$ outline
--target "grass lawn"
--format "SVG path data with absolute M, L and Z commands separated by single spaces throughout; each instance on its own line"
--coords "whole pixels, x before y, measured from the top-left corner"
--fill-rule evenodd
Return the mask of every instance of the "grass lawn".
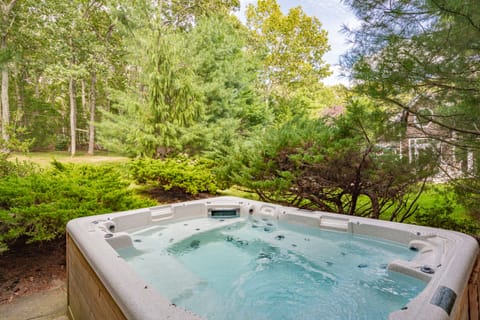
M 454 191 L 448 190 L 446 186 L 442 185 L 430 185 L 420 196 L 416 203 L 418 206 L 418 213 L 427 210 L 432 210 L 436 208 L 440 208 L 449 206 L 453 209 L 449 215 L 453 219 L 458 220 L 467 219 L 471 219 L 466 210 L 464 206 L 460 204 L 456 201 Z M 390 216 L 389 211 L 382 213 L 381 219 L 388 220 Z M 413 223 L 415 220 L 415 214 L 413 216 L 407 219 L 403 222 L 409 223 Z
M 465 208 L 460 204 L 456 201 L 454 192 L 448 188 L 448 186 L 441 184 L 435 185 L 430 185 L 428 189 L 423 192 L 418 201 L 419 207 L 422 208 L 433 208 L 431 207 L 446 205 L 450 200 L 452 207 L 453 205 L 453 210 L 451 214 L 452 218 L 467 218 L 468 216 Z
M 53 152 L 40 152 L 18 153 L 12 153 L 9 158 L 10 161 L 30 161 L 39 165 L 42 167 L 48 167 L 53 160 L 55 160 L 64 163 L 91 164 L 107 163 L 116 162 L 125 162 L 129 160 L 129 158 L 110 153 L 97 151 L 94 156 L 89 155 L 85 152 L 77 152 L 76 157 L 71 157 L 70 152 L 60 151 L 55 151 Z
M 244 198 L 256 200 L 260 200 L 259 199 L 258 195 L 253 192 L 246 192 L 235 186 L 231 187 L 231 188 L 223 190 L 219 190 L 217 191 L 220 197 L 221 196 L 231 196 Z

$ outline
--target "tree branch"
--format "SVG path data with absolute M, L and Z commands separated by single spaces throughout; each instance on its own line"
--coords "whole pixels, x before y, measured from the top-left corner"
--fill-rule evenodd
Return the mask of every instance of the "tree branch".
M 471 17 L 463 13 L 450 9 L 446 8 L 446 6 L 443 6 L 436 1 L 437 0 L 432 0 L 432 3 L 437 6 L 437 8 L 453 15 L 457 15 L 462 17 L 466 19 L 474 28 L 480 31 L 480 26 L 475 24 Z
M 451 131 L 460 133 L 469 134 L 477 136 L 480 136 L 480 132 L 461 128 L 457 128 L 441 122 L 437 120 L 428 118 L 431 122 Z M 418 112 L 398 101 L 392 98 L 387 97 L 383 97 L 382 99 L 389 102 L 394 104 L 400 107 L 404 110 L 416 115 L 418 114 Z

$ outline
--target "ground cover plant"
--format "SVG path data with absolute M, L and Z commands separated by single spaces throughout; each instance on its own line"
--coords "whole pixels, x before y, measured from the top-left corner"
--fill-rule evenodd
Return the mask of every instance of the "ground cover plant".
M 418 202 L 419 208 L 418 212 L 407 222 L 411 223 L 440 228 L 454 230 L 472 235 L 478 238 L 480 234 L 480 222 L 474 211 L 470 210 L 463 202 L 463 196 L 459 197 L 458 192 L 455 188 L 447 184 L 430 184 L 420 197 Z
M 132 178 L 136 183 L 150 186 L 152 188 L 160 188 L 166 191 L 177 188 L 186 193 L 193 195 L 204 192 L 215 194 L 219 188 L 217 180 L 212 172 L 212 168 L 216 165 L 214 161 L 204 158 L 200 158 L 188 157 L 183 155 L 164 159 L 141 158 L 132 160 L 129 164 L 129 170 Z
M 113 165 L 85 165 L 63 164 L 55 161 L 50 168 L 43 169 L 25 162 L 11 163 L 3 159 L 3 166 L 11 168 L 0 179 L 0 219 L 2 223 L 0 227 L 0 245 L 3 250 L 20 238 L 28 243 L 53 240 L 64 236 L 66 223 L 70 220 L 78 217 L 125 210 L 154 205 L 155 201 L 138 196 L 129 188 L 130 182 L 123 179 L 121 171 Z

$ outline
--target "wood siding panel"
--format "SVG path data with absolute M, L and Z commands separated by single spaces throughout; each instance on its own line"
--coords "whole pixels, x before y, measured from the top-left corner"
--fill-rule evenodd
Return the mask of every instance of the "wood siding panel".
M 67 282 L 68 304 L 69 316 L 75 320 L 102 320 L 106 319 L 113 320 L 121 320 L 126 318 L 118 306 L 102 283 L 72 239 L 67 234 Z
M 469 315 L 469 320 L 480 320 L 480 255 L 479 255 L 475 266 L 472 272 L 469 282 L 468 293 Z

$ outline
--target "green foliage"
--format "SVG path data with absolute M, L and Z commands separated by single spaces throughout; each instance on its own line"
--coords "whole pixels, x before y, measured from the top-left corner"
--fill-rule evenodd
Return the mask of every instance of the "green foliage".
M 480 222 L 470 215 L 468 211 L 461 199 L 459 199 L 456 187 L 448 184 L 429 184 L 420 198 L 418 202 L 419 208 L 415 214 L 408 222 L 421 225 L 453 230 L 477 236 L 480 234 Z
M 254 191 L 264 200 L 284 202 L 292 205 L 313 208 L 341 213 L 379 218 L 382 213 L 389 209 L 389 219 L 402 221 L 409 217 L 415 209 L 415 201 L 407 198 L 411 192 L 417 189 L 417 183 L 422 181 L 435 172 L 427 159 L 418 159 L 410 164 L 406 158 L 401 158 L 388 149 L 382 148 L 377 144 L 386 134 L 381 124 L 388 117 L 378 109 L 368 110 L 368 103 L 353 101 L 345 114 L 333 119 L 314 120 L 305 118 L 296 118 L 276 128 L 272 128 L 254 139 L 250 139 L 242 145 L 234 146 L 224 158 L 225 165 L 217 169 L 217 175 L 231 184 L 235 184 Z
M 480 9 L 476 0 L 468 0 L 460 2 L 453 0 L 431 1 L 426 0 L 416 1 L 385 1 L 349 0 L 345 1 L 354 11 L 363 24 L 351 34 L 355 41 L 355 46 L 347 57 L 348 66 L 353 67 L 353 74 L 369 92 L 383 98 L 389 98 L 402 103 L 402 94 L 408 93 L 416 95 L 423 93 L 436 93 L 430 96 L 435 105 L 443 105 L 447 102 L 453 106 L 466 101 L 470 105 L 479 99 L 479 86 L 475 84 L 478 80 L 478 74 L 470 72 L 478 63 L 477 57 L 478 43 L 468 39 L 477 39 L 479 35 Z M 451 118 L 439 118 L 435 120 L 451 122 Z M 459 128 L 468 123 L 456 123 Z
M 248 39 L 246 30 L 237 22 L 221 17 L 211 17 L 201 19 L 193 30 L 186 35 L 188 51 L 193 53 L 192 68 L 197 76 L 196 85 L 200 91 L 204 113 L 197 123 L 183 131 L 181 142 L 184 152 L 195 154 L 204 151 L 221 150 L 224 146 L 232 144 L 239 135 L 248 135 L 254 128 L 265 126 L 271 119 L 271 114 L 265 104 L 261 102 L 260 96 L 256 88 L 259 64 L 259 56 L 245 49 Z
M 55 145 L 54 150 L 57 151 L 67 151 L 68 149 L 69 144 L 69 140 L 67 136 L 65 135 L 58 135 L 55 140 Z
M 26 131 L 24 127 L 17 127 L 13 125 L 10 125 L 7 127 L 8 139 L 0 137 L 0 153 L 2 153 L 4 157 L 8 157 L 10 153 L 15 151 L 20 152 L 27 152 L 35 139 L 29 139 L 24 137 Z
M 60 117 L 58 117 L 58 105 L 53 104 L 37 99 L 29 94 L 26 94 L 25 100 L 26 104 L 21 119 L 21 123 L 27 130 L 20 135 L 20 139 L 33 141 L 29 147 L 29 151 L 44 150 L 51 150 L 53 146 L 57 150 L 67 150 L 68 146 L 68 137 L 61 134 L 62 129 L 65 125 Z M 59 144 L 60 139 L 63 141 Z
M 327 33 L 318 19 L 307 15 L 300 6 L 290 9 L 288 13 L 284 14 L 276 0 L 264 0 L 248 5 L 246 12 L 247 26 L 252 34 L 252 39 L 249 43 L 251 48 L 262 55 L 262 61 L 259 77 L 259 88 L 263 95 L 264 103 L 273 114 L 275 123 L 280 124 L 304 113 L 314 114 L 322 106 L 332 106 L 328 100 L 334 103 L 331 96 L 331 91 L 323 86 L 321 80 L 330 74 L 329 67 L 323 60 L 323 55 L 330 49 L 327 40 Z
M 452 200 L 447 198 L 443 201 L 431 207 L 423 207 L 414 215 L 414 221 L 416 224 L 445 229 L 453 230 L 477 236 L 480 234 L 480 222 L 464 217 L 460 218 L 453 215 L 453 205 Z
M 478 160 L 475 163 L 474 168 L 467 174 L 465 178 L 454 181 L 453 186 L 456 196 L 456 200 L 466 208 L 469 215 L 475 220 L 480 223 L 480 164 Z M 474 158 L 479 160 L 480 152 L 476 152 L 472 157 L 476 157 Z
M 361 21 L 360 27 L 349 32 L 355 44 L 352 50 L 344 57 L 345 67 L 352 69 L 352 75 L 358 85 L 356 89 L 372 97 L 394 105 L 402 112 L 416 115 L 420 124 L 429 122 L 433 125 L 421 133 L 467 152 L 478 152 L 480 135 L 478 128 L 480 97 L 480 73 L 471 70 L 478 70 L 479 61 L 478 57 L 480 32 L 480 7 L 477 0 L 458 1 L 454 0 L 384 1 L 355 0 L 346 1 Z M 480 181 L 479 175 L 468 178 Z M 424 108 L 431 108 L 426 116 Z
M 324 54 L 329 48 L 327 41 L 327 32 L 322 29 L 322 25 L 317 18 L 308 16 L 300 7 L 291 8 L 287 15 L 283 14 L 276 0 L 259 0 L 256 6 L 250 4 L 246 9 L 247 25 L 254 33 L 261 45 L 265 46 L 267 53 L 265 60 L 265 76 L 272 84 L 289 87 L 316 83 L 329 74 L 329 67 L 322 59 Z
M 131 47 L 132 64 L 137 64 L 142 72 L 131 72 L 132 85 L 123 90 L 112 91 L 112 98 L 116 102 L 113 109 L 104 113 L 104 120 L 98 125 L 100 143 L 109 149 L 135 156 L 164 157 L 180 151 L 194 154 L 222 147 L 219 143 L 232 144 L 232 138 L 240 134 L 246 134 L 250 128 L 264 125 L 269 119 L 269 113 L 260 99 L 255 87 L 257 82 L 258 58 L 254 53 L 245 50 L 247 34 L 241 25 L 232 19 L 215 16 L 201 17 L 190 31 L 180 32 L 166 27 L 159 30 L 142 29 L 136 30 L 137 40 Z M 139 93 L 138 86 L 139 82 L 144 89 Z M 145 49 L 139 51 L 139 46 Z
M 105 119 L 98 127 L 99 131 L 99 141 L 110 150 L 118 152 L 123 152 L 131 155 L 155 157 L 164 156 L 173 150 L 180 149 L 179 138 L 181 134 L 181 129 L 189 127 L 202 112 L 198 91 L 194 84 L 195 76 L 190 65 L 190 56 L 186 50 L 184 35 L 180 33 L 175 33 L 167 28 L 161 28 L 157 30 L 145 30 L 137 34 L 137 43 L 129 48 L 132 52 L 132 59 L 141 58 L 131 62 L 138 65 L 141 72 L 134 74 L 139 78 L 123 91 L 114 91 L 115 110 L 103 111 Z M 137 90 L 140 84 L 145 90 Z M 138 52 L 143 54 L 139 57 Z
M 229 15 L 231 10 L 239 5 L 239 1 L 197 1 L 194 6 L 181 2 L 177 3 L 141 1 L 133 3 L 124 3 L 120 6 L 111 6 L 118 20 L 117 26 L 123 36 L 122 43 L 125 49 L 124 62 L 128 69 L 124 79 L 125 87 L 110 91 L 114 103 L 113 108 L 103 111 L 104 119 L 99 125 L 99 142 L 110 150 L 134 156 L 162 157 L 180 151 L 196 152 L 200 149 L 208 148 L 214 139 L 209 128 L 209 119 L 215 119 L 213 110 L 228 110 L 239 107 L 237 102 L 246 91 L 241 86 L 251 87 L 242 76 L 236 78 L 241 67 L 235 68 L 243 58 L 238 43 L 238 33 L 227 21 L 235 20 L 221 17 Z M 225 82 L 231 80 L 233 84 L 225 86 Z M 225 67 L 230 68 L 226 73 Z M 238 89 L 238 93 L 232 91 Z
M 63 236 L 67 222 L 73 218 L 104 213 L 127 210 L 140 207 L 152 206 L 156 203 L 151 200 L 147 200 L 134 195 L 132 190 L 128 189 L 129 183 L 121 178 L 121 172 L 112 165 L 91 166 L 83 165 L 65 165 L 55 161 L 52 168 L 47 170 L 39 170 L 33 166 L 31 170 L 26 170 L 27 164 L 13 164 L 16 170 L 12 170 L 0 179 L 0 219 L 1 223 L 0 232 L 0 245 L 7 246 L 20 237 L 26 238 L 28 242 L 44 241 Z
M 202 158 L 196 159 L 179 156 L 174 158 L 169 158 L 162 160 L 156 160 L 148 158 L 142 158 L 134 160 L 130 163 L 130 171 L 134 180 L 141 184 L 149 183 L 167 190 L 174 188 L 179 188 L 190 194 L 197 194 L 201 192 L 217 193 L 218 185 L 211 171 L 215 164 L 213 161 Z
M 39 166 L 31 162 L 25 161 L 19 161 L 17 158 L 15 162 L 7 161 L 7 155 L 4 154 L 3 156 L 0 156 L 0 179 L 10 176 L 14 176 L 23 177 L 28 176 L 41 170 Z

